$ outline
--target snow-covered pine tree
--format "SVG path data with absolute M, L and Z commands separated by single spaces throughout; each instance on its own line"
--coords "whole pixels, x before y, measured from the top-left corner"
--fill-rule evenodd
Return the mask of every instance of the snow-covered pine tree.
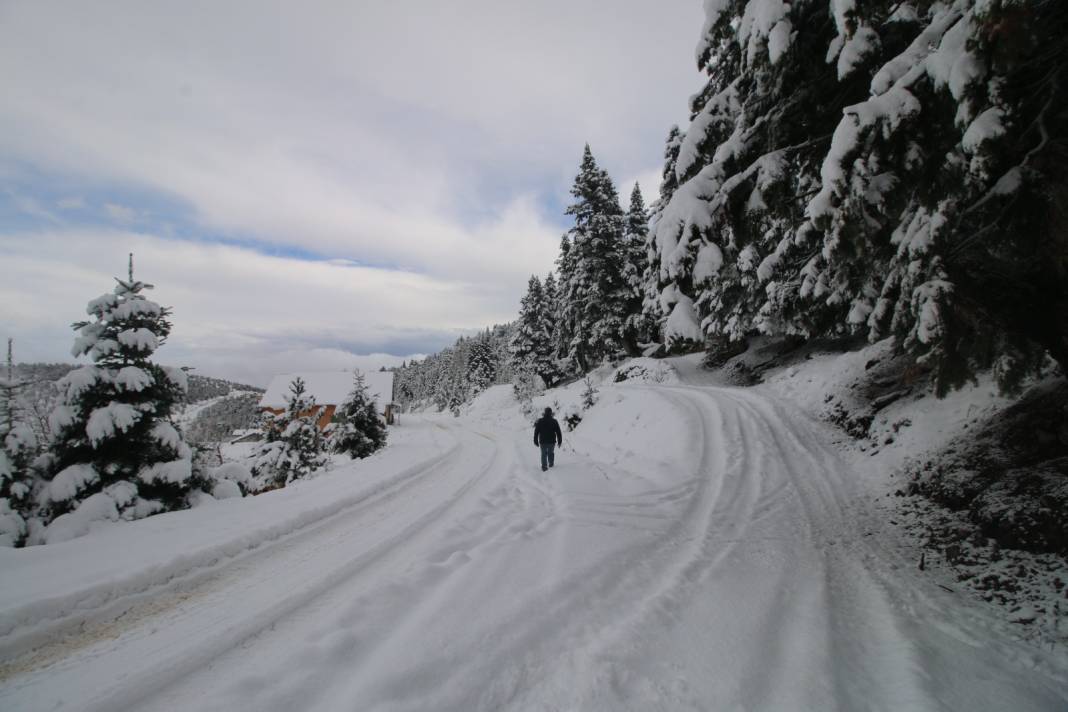
M 170 310 L 146 298 L 143 292 L 153 286 L 134 279 L 132 254 L 127 280 L 116 279 L 116 289 L 89 302 L 87 312 L 91 318 L 72 325 L 78 333 L 71 355 L 89 355 L 95 363 L 73 370 L 59 382 L 63 400 L 49 416 L 53 437 L 47 469 L 46 506 L 52 516 L 67 514 L 93 498 L 90 508 L 108 518 L 139 518 L 160 511 L 184 508 L 192 491 L 212 488 L 192 467 L 192 454 L 171 418 L 186 392 L 187 376 L 181 369 L 160 366 L 149 359 L 171 332 Z
M 563 297 L 574 312 L 574 322 L 568 357 L 585 372 L 605 358 L 634 348 L 634 344 L 628 344 L 625 327 L 631 302 L 631 290 L 626 280 L 625 267 L 627 254 L 624 240 L 625 220 L 614 185 L 605 171 L 599 168 L 587 143 L 584 149 L 583 160 L 570 193 L 576 200 L 567 209 L 565 213 L 574 217 L 575 225 L 569 230 L 570 244 L 568 255 L 571 262 L 567 293 Z
M 472 396 L 478 395 L 494 383 L 497 374 L 497 370 L 491 338 L 491 333 L 488 329 L 472 340 L 466 370 L 466 378 Z
M 363 374 L 357 370 L 354 374 L 352 390 L 345 401 L 340 406 L 334 417 L 334 428 L 330 437 L 332 447 L 334 451 L 349 454 L 353 459 L 366 457 L 385 445 L 387 437 L 386 425 L 377 414 L 374 402 L 368 394 Z
M 1025 374 L 1039 372 L 1046 352 L 1068 368 L 1068 281 L 1065 258 L 1064 207 L 1068 191 L 1065 164 L 1066 58 L 1068 54 L 1068 7 L 1063 3 L 959 0 L 951 3 L 914 6 L 885 2 L 862 5 L 838 19 L 839 36 L 845 39 L 837 64 L 855 66 L 848 52 L 851 46 L 863 47 L 856 70 L 870 84 L 870 95 L 845 109 L 823 163 L 821 190 L 808 202 L 804 234 L 820 253 L 807 274 L 813 297 L 836 307 L 838 319 L 875 340 L 892 334 L 919 363 L 932 369 L 939 394 L 968 381 L 977 370 L 992 367 L 1002 387 L 1011 391 Z
M 536 375 L 541 378 L 544 385 L 549 386 L 556 382 L 560 376 L 554 356 L 553 334 L 554 310 L 552 305 L 547 299 L 542 285 L 537 276 L 533 275 L 529 279 L 527 292 L 521 300 L 520 313 L 515 326 L 512 339 L 512 362 L 515 372 Z
M 446 408 L 455 416 L 459 417 L 462 405 L 471 398 L 470 385 L 466 378 L 467 373 L 466 366 L 468 352 L 467 343 L 457 343 L 456 351 L 448 375 L 447 382 L 448 386 Z
M 455 349 L 451 347 L 442 350 L 434 361 L 431 370 L 432 396 L 433 402 L 439 411 L 443 411 L 448 408 L 453 400 L 452 394 L 455 385 L 451 376 L 456 354 Z
M 1037 371 L 1047 351 L 1063 365 L 1068 359 L 1068 319 L 1040 315 L 1068 313 L 1068 288 L 1063 257 L 1064 150 L 1060 117 L 1067 105 L 1062 74 L 1068 34 L 1068 10 L 1063 4 L 965 0 L 944 3 L 729 0 L 710 4 L 697 58 L 709 81 L 692 103 L 692 121 L 675 159 L 676 190 L 657 205 L 654 233 L 658 284 L 668 335 L 694 333 L 739 340 L 754 331 L 816 335 L 860 333 L 874 341 L 891 335 L 920 363 L 933 371 L 938 392 L 961 384 L 979 369 L 993 366 L 1003 386 L 1010 387 L 1025 373 Z
M 545 330 L 549 335 L 549 344 L 547 348 L 547 357 L 553 362 L 556 382 L 564 375 L 566 363 L 559 358 L 557 346 L 561 340 L 560 331 L 559 305 L 560 299 L 558 281 L 551 270 L 542 282 L 544 301 L 544 309 L 542 315 L 545 322 Z
M 561 238 L 559 253 L 556 262 L 558 276 L 556 301 L 554 310 L 555 320 L 555 356 L 558 362 L 568 364 L 567 368 L 568 372 L 581 370 L 581 365 L 573 361 L 571 345 L 575 332 L 578 308 L 578 303 L 572 300 L 576 297 L 573 260 L 571 251 L 572 245 L 568 235 L 564 234 Z
M 512 332 L 512 325 L 497 325 L 475 337 L 462 337 L 452 346 L 418 361 L 413 361 L 395 372 L 398 403 L 406 407 L 434 405 L 440 410 L 458 411 L 461 405 L 469 401 L 483 389 L 493 384 L 510 382 L 512 377 L 509 346 Z
M 509 348 L 513 327 L 513 323 L 503 325 L 496 325 L 491 329 L 490 343 L 496 370 L 494 384 L 510 383 L 511 378 L 510 352 Z
M 787 274 L 806 254 L 782 255 L 803 219 L 804 195 L 818 188 L 820 163 L 846 96 L 863 92 L 863 82 L 854 78 L 839 82 L 835 68 L 823 61 L 834 31 L 827 1 L 788 3 L 764 0 L 736 0 L 706 5 L 706 21 L 697 55 L 700 68 L 709 76 L 705 86 L 691 101 L 691 123 L 676 153 L 669 137 L 668 161 L 675 161 L 675 191 L 661 197 L 655 228 L 655 244 L 659 266 L 660 305 L 665 314 L 666 338 L 699 341 L 706 337 L 735 342 L 757 329 L 778 333 L 807 330 L 808 326 L 792 306 L 798 290 L 788 276 L 769 286 L 771 268 L 780 263 Z M 778 309 L 766 309 L 769 291 L 776 296 Z
M 13 340 L 9 338 L 7 346 L 7 359 L 4 374 L 0 379 L 0 546 L 20 546 L 25 540 L 28 530 L 28 523 L 33 507 L 33 496 L 37 480 L 31 466 L 37 454 L 37 440 L 32 428 L 24 421 L 19 402 L 20 381 L 15 376 L 13 358 Z
M 647 246 L 649 216 L 637 181 L 631 193 L 630 206 L 625 218 L 624 244 L 626 256 L 624 267 L 624 275 L 629 291 L 627 302 L 625 306 L 626 316 L 624 324 L 624 343 L 633 354 L 638 344 L 648 341 L 656 326 L 643 311 L 643 304 L 645 293 L 645 285 L 644 281 L 648 268 Z
M 252 481 L 250 487 L 251 493 L 255 494 L 281 487 L 306 476 L 326 463 L 325 440 L 317 422 L 320 412 L 314 397 L 308 395 L 304 381 L 298 377 L 291 383 L 285 411 L 277 415 L 267 414 L 264 424 L 265 439 L 258 452 L 253 455 L 251 462 Z
M 651 338 L 665 340 L 660 328 L 674 306 L 674 300 L 663 304 L 662 295 L 673 295 L 673 290 L 666 289 L 673 281 L 666 270 L 662 270 L 660 253 L 657 248 L 656 235 L 656 227 L 663 209 L 671 200 L 678 185 L 676 173 L 676 165 L 682 142 L 685 137 L 677 125 L 673 125 L 669 132 L 664 151 L 664 166 L 662 172 L 658 198 L 652 203 L 649 223 L 651 227 L 647 232 L 645 240 L 646 266 L 643 278 L 643 298 L 642 311 L 650 324 Z

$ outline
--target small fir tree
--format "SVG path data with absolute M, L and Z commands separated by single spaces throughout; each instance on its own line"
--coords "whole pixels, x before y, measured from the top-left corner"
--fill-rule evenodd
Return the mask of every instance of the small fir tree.
M 279 415 L 268 414 L 264 421 L 265 441 L 253 459 L 251 469 L 253 477 L 251 492 L 258 493 L 281 487 L 306 476 L 326 463 L 325 443 L 323 435 L 317 424 L 319 409 L 314 398 L 307 394 L 304 381 L 298 377 L 291 383 L 285 411 Z
M 477 395 L 489 387 L 495 382 L 497 371 L 489 329 L 474 340 L 471 347 L 467 364 L 466 377 L 472 395 Z
M 556 299 L 554 310 L 555 324 L 554 346 L 556 359 L 560 362 L 565 363 L 569 372 L 581 370 L 581 365 L 574 360 L 571 345 L 575 334 L 578 306 L 574 272 L 574 259 L 572 255 L 572 244 L 568 235 L 564 234 L 561 238 L 559 253 L 556 262 L 558 276 Z
M 590 409 L 597 401 L 599 391 L 589 376 L 588 376 L 583 380 L 584 388 L 582 395 L 582 404 L 584 409 Z
M 0 546 L 19 546 L 24 543 L 27 532 L 27 522 L 30 517 L 35 480 L 31 464 L 37 453 L 37 441 L 32 429 L 23 419 L 18 399 L 21 385 L 14 373 L 12 348 L 13 340 L 8 339 L 6 373 L 0 380 Z
M 637 345 L 649 339 L 656 325 L 643 311 L 643 302 L 645 294 L 645 277 L 648 270 L 648 260 L 646 244 L 648 237 L 648 224 L 649 218 L 639 186 L 637 181 L 632 189 L 630 206 L 626 216 L 624 243 L 625 256 L 624 277 L 628 291 L 624 308 L 626 315 L 623 331 L 624 344 L 630 354 L 637 353 Z
M 536 276 L 532 275 L 528 283 L 528 291 L 521 301 L 520 313 L 513 336 L 511 346 L 513 368 L 518 371 L 524 371 L 538 375 L 547 386 L 555 382 L 560 376 L 555 357 L 552 330 L 552 325 L 554 320 L 553 307 L 546 297 L 542 284 Z
M 191 492 L 211 488 L 192 467 L 192 454 L 172 419 L 186 392 L 187 376 L 181 369 L 159 366 L 149 359 L 171 333 L 170 310 L 146 298 L 143 293 L 153 286 L 134 279 L 132 254 L 127 280 L 116 279 L 116 289 L 89 302 L 87 312 L 91 318 L 72 325 L 79 334 L 71 353 L 75 356 L 89 355 L 95 363 L 72 371 L 58 383 L 64 400 L 51 412 L 50 427 L 53 434 L 46 492 L 47 507 L 53 516 L 69 512 L 91 496 L 103 492 L 123 518 L 135 518 L 161 511 L 187 507 Z
M 354 374 L 352 391 L 341 405 L 334 419 L 334 429 L 330 439 L 335 452 L 349 454 L 353 459 L 366 457 L 384 446 L 387 438 L 387 428 L 376 412 L 374 402 L 368 394 L 363 374 L 357 370 Z

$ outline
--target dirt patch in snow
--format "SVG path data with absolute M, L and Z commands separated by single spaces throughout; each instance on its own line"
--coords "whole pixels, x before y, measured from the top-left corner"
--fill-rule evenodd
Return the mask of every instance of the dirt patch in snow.
M 1005 621 L 1015 627 L 1020 637 L 1050 647 L 1068 644 L 1068 569 L 1064 557 L 1051 553 L 1037 553 L 1001 546 L 996 539 L 986 536 L 981 527 L 963 511 L 953 511 L 922 496 L 904 496 L 891 506 L 888 517 L 905 534 L 905 544 L 912 549 L 916 566 L 943 583 L 938 584 L 953 592 L 966 593 L 1000 607 Z
M 1041 553 L 1068 554 L 1068 384 L 1059 381 L 1035 386 L 1017 402 L 980 426 L 977 432 L 960 435 L 943 451 L 911 467 L 911 489 L 951 509 L 965 512 L 985 535 L 997 541 L 999 545 Z

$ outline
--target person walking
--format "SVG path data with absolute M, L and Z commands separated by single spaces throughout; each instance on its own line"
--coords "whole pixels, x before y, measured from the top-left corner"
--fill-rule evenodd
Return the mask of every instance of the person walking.
M 534 432 L 534 444 L 541 448 L 541 468 L 543 472 L 554 465 L 554 446 L 562 444 L 562 434 L 559 424 L 553 416 L 552 408 L 546 407 L 542 417 L 535 423 Z

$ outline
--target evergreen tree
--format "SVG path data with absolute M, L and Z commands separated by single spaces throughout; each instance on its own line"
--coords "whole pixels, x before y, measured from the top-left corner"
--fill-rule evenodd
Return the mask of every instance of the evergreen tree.
M 691 101 L 691 125 L 676 147 L 670 136 L 665 159 L 674 165 L 674 177 L 666 176 L 655 225 L 660 301 L 666 338 L 699 341 L 708 336 L 729 341 L 741 340 L 757 329 L 771 332 L 812 331 L 805 312 L 792 308 L 798 291 L 766 284 L 774 264 L 782 261 L 789 271 L 809 256 L 798 253 L 782 257 L 803 218 L 803 203 L 796 198 L 818 187 L 821 159 L 846 97 L 865 88 L 856 77 L 838 83 L 835 67 L 823 60 L 835 30 L 826 3 L 759 5 L 740 0 L 710 7 L 698 53 L 698 64 L 708 77 L 705 87 Z M 766 309 L 769 291 L 775 293 L 778 309 Z M 752 12 L 763 10 L 761 22 L 753 22 Z
M 546 276 L 542 284 L 544 299 L 544 311 L 542 315 L 545 322 L 544 328 L 549 337 L 549 345 L 547 349 L 547 358 L 552 361 L 556 381 L 564 375 L 565 369 L 558 354 L 558 345 L 561 339 L 560 333 L 560 289 L 555 276 L 551 270 Z
M 534 373 L 533 364 L 536 358 L 537 341 L 545 337 L 541 329 L 542 322 L 537 313 L 538 308 L 544 303 L 544 292 L 539 279 L 532 274 L 528 281 L 527 291 L 521 299 L 519 314 L 510 344 L 513 370 Z
M 456 359 L 456 348 L 445 348 L 439 354 L 439 358 L 435 360 L 431 371 L 433 388 L 433 401 L 439 412 L 443 411 L 450 406 L 455 399 L 453 393 L 456 387 L 453 375 L 453 366 Z
M 510 348 L 512 325 L 498 325 L 473 338 L 462 337 L 452 346 L 417 362 L 412 362 L 396 370 L 396 391 L 399 404 L 408 408 L 433 405 L 440 410 L 448 409 L 457 413 L 462 405 L 491 385 L 510 382 L 512 375 Z
M 298 377 L 290 384 L 290 395 L 286 397 L 286 410 L 279 415 L 267 414 L 264 423 L 265 441 L 252 459 L 252 493 L 258 493 L 281 487 L 305 476 L 326 464 L 325 443 L 323 435 L 317 424 L 319 409 L 314 398 L 307 394 L 304 381 Z
M 672 282 L 666 269 L 662 269 L 660 252 L 656 239 L 656 226 L 664 209 L 670 202 L 678 186 L 676 174 L 676 165 L 680 149 L 685 136 L 676 125 L 672 125 L 666 143 L 664 154 L 664 164 L 658 198 L 652 205 L 650 221 L 652 229 L 647 232 L 645 244 L 646 254 L 646 265 L 643 281 L 644 288 L 642 310 L 649 322 L 653 338 L 663 339 L 664 335 L 660 333 L 660 325 L 665 321 L 675 304 L 673 289 L 668 289 Z
M 684 333 L 736 341 L 755 331 L 809 336 L 860 333 L 874 341 L 891 335 L 918 363 L 932 370 L 940 394 L 991 365 L 1005 388 L 1039 369 L 1045 351 L 1068 363 L 1068 319 L 1040 316 L 1068 313 L 1068 288 L 1063 259 L 1063 229 L 1064 140 L 1056 129 L 1066 105 L 1062 68 L 1067 44 L 1068 12 L 1061 3 L 1035 3 L 1024 13 L 1016 3 L 964 1 L 913 6 L 894 2 L 770 4 L 754 0 L 710 4 L 697 58 L 709 81 L 693 99 L 691 124 L 675 154 L 669 141 L 668 161 L 675 165 L 654 214 L 654 262 L 646 281 L 649 290 L 655 277 L 659 306 L 647 295 L 646 310 L 661 308 L 667 338 Z
M 374 402 L 368 394 L 363 375 L 358 369 L 354 373 L 353 388 L 346 400 L 340 406 L 334 417 L 334 428 L 331 435 L 331 444 L 335 451 L 349 454 L 353 459 L 366 457 L 385 445 L 387 436 L 386 426 L 376 412 Z
M 624 276 L 629 292 L 625 306 L 626 318 L 623 331 L 625 344 L 633 354 L 637 343 L 646 341 L 655 327 L 643 310 L 643 303 L 645 295 L 645 285 L 644 281 L 648 268 L 647 245 L 649 216 L 637 181 L 631 193 L 630 207 L 625 217 L 624 243 L 626 254 L 626 261 L 624 265 Z
M 1011 391 L 1025 374 L 1039 372 L 1046 352 L 1068 367 L 1068 282 L 1064 259 L 1065 113 L 1068 103 L 1063 73 L 1068 49 L 1068 10 L 1063 3 L 1046 3 L 968 2 L 932 6 L 919 13 L 898 14 L 888 2 L 860 9 L 839 31 L 854 43 L 867 36 L 874 61 L 861 66 L 871 93 L 841 116 L 823 163 L 821 191 L 808 203 L 805 236 L 820 251 L 809 272 L 812 294 L 850 328 L 874 340 L 893 335 L 920 365 L 931 368 L 939 394 L 968 381 L 977 370 L 992 367 L 1002 387 Z
M 467 366 L 469 358 L 470 348 L 469 340 L 462 338 L 456 344 L 445 382 L 446 382 L 446 399 L 445 408 L 455 416 L 459 416 L 462 405 L 471 399 L 471 388 L 467 378 Z
M 552 325 L 554 321 L 552 304 L 548 301 L 542 285 L 537 276 L 531 275 L 528 284 L 528 290 L 521 301 L 520 313 L 512 337 L 512 360 L 514 371 L 539 376 L 545 385 L 552 385 L 560 376 L 554 356 L 553 332 Z
M 477 395 L 493 384 L 495 380 L 497 371 L 494 352 L 492 344 L 490 331 L 488 329 L 475 339 L 471 345 L 466 374 L 466 379 L 469 385 L 472 395 Z
M 567 234 L 561 237 L 560 249 L 556 262 L 559 279 L 557 285 L 557 293 L 554 311 L 555 319 L 555 356 L 557 360 L 569 364 L 568 371 L 581 370 L 581 365 L 576 363 L 572 357 L 571 343 L 574 337 L 577 318 L 577 308 L 573 258 L 571 252 L 572 244 Z
M 575 226 L 569 231 L 570 243 L 567 257 L 571 260 L 567 294 L 562 296 L 573 311 L 574 322 L 567 356 L 585 372 L 604 359 L 627 349 L 633 350 L 633 344 L 628 344 L 625 330 L 632 292 L 626 280 L 625 268 L 627 255 L 624 240 L 625 220 L 614 185 L 606 172 L 599 168 L 587 143 L 580 169 L 571 191 L 575 201 L 565 211 L 575 219 Z
M 20 546 L 24 541 L 28 530 L 27 523 L 32 511 L 32 497 L 35 486 L 35 479 L 31 465 L 37 453 L 37 441 L 31 426 L 24 421 L 19 402 L 19 391 L 21 384 L 14 374 L 12 347 L 13 339 L 8 339 L 6 373 L 0 380 L 0 546 Z
M 158 511 L 188 507 L 187 497 L 194 489 L 210 489 L 210 484 L 192 470 L 192 452 L 173 423 L 173 415 L 183 398 L 188 382 L 184 371 L 155 364 L 149 359 L 170 333 L 169 310 L 146 298 L 143 293 L 153 286 L 134 279 L 131 254 L 128 280 L 116 279 L 116 289 L 89 302 L 87 312 L 91 318 L 72 325 L 79 334 L 71 353 L 75 356 L 89 355 L 95 364 L 73 370 L 59 382 L 63 400 L 49 416 L 53 438 L 48 472 L 47 503 L 53 516 L 69 512 L 92 495 L 104 493 L 124 518 L 137 518 Z

